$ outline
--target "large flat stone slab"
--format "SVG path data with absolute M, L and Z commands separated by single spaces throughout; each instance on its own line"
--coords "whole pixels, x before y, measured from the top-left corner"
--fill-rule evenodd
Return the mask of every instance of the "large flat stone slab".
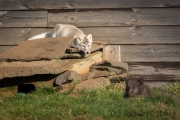
M 70 60 L 52 60 L 50 61 L 41 61 L 23 62 L 4 62 L 0 63 L 0 79 L 7 78 L 17 77 L 26 76 L 30 76 L 38 74 L 58 74 L 63 72 L 72 68 L 72 64 L 68 61 Z
M 69 45 L 73 39 L 74 38 L 62 37 L 58 37 L 56 38 L 44 38 L 35 40 L 27 41 L 21 44 L 6 51 L 0 54 L 0 61 L 31 61 L 44 60 L 48 60 L 61 58 L 64 54 L 66 50 L 66 49 Z

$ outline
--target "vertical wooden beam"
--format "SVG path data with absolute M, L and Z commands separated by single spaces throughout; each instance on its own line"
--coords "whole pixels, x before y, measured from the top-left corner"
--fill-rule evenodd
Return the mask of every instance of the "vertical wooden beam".
M 116 61 L 121 62 L 121 58 L 120 45 L 106 45 L 105 47 L 104 45 L 103 52 L 103 60 L 105 60 Z

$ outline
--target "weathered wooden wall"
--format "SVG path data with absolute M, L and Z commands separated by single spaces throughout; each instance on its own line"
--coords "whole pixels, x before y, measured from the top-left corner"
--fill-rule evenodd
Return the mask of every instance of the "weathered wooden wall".
M 121 62 L 129 62 L 130 73 L 134 75 L 142 75 L 146 77 L 146 80 L 171 80 L 180 77 L 180 0 L 104 0 L 99 1 L 95 0 L 22 0 L 0 0 L 0 53 L 27 40 L 30 37 L 43 32 L 51 31 L 54 26 L 59 23 L 64 24 L 71 24 L 77 26 L 87 34 L 91 33 L 93 35 L 93 39 L 105 41 L 110 45 L 120 45 L 121 56 Z

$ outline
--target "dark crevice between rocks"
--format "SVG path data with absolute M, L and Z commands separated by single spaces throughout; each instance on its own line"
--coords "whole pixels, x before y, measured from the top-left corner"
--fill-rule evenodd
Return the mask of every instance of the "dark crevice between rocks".
M 26 93 L 24 94 L 30 93 L 36 90 L 36 89 L 34 84 L 21 84 L 17 86 L 19 87 L 18 88 L 17 93 Z

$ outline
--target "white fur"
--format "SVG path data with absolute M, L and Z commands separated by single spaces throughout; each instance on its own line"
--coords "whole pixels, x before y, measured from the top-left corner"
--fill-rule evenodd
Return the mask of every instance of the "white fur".
M 64 24 L 65 25 L 61 24 L 57 24 L 54 28 L 52 32 L 47 32 L 39 34 L 28 39 L 29 40 L 33 40 L 41 38 L 58 37 L 74 37 L 74 40 L 72 44 L 73 47 L 77 48 L 85 53 L 89 54 L 90 52 L 91 45 L 93 40 L 92 39 L 92 35 L 90 34 L 86 36 L 83 32 L 84 31 L 82 31 L 76 27 L 72 25 Z
M 32 37 L 27 40 L 33 40 L 41 38 L 48 38 L 52 36 L 52 33 L 48 32 L 44 32 L 44 33 L 39 34 Z

